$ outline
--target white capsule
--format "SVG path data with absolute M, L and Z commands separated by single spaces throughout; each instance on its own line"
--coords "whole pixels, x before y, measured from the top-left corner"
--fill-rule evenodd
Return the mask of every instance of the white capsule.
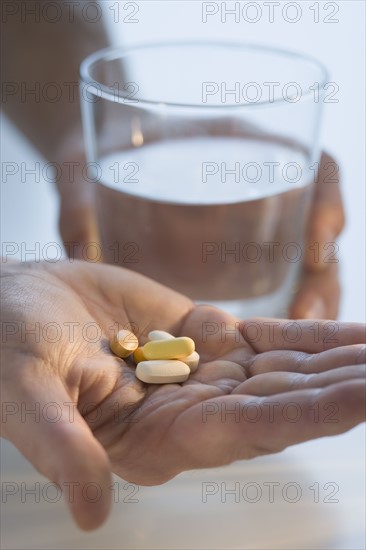
M 200 358 L 199 354 L 195 351 L 193 353 L 188 356 L 184 358 L 180 359 L 180 361 L 183 361 L 190 368 L 190 372 L 192 373 L 196 371 L 198 367 Z
M 167 340 L 172 339 L 175 337 L 169 333 L 165 331 L 159 330 L 153 330 L 148 333 L 148 336 L 149 340 Z
M 135 373 L 137 378 L 143 382 L 151 384 L 157 384 L 180 383 L 186 381 L 190 374 L 190 367 L 183 362 L 178 360 L 152 360 L 148 361 L 142 361 L 137 365 Z

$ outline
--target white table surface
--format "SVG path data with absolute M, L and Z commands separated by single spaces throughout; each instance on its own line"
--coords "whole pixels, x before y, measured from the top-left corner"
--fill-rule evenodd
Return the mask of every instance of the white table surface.
M 21 490 L 1 504 L 1 546 L 5 549 L 115 549 L 182 548 L 293 549 L 339 549 L 355 550 L 365 548 L 365 426 L 361 425 L 346 434 L 332 438 L 325 438 L 295 446 L 277 455 L 239 463 L 220 469 L 188 472 L 160 487 L 141 488 L 136 496 L 138 503 L 121 502 L 114 504 L 112 515 L 104 527 L 93 533 L 83 533 L 74 526 L 62 501 L 53 504 L 42 498 L 37 503 L 31 495 L 22 499 Z M 336 33 L 349 32 L 346 40 L 339 40 L 332 34 L 333 44 L 324 39 L 323 60 L 336 72 L 338 80 L 343 86 L 343 103 L 338 107 L 336 123 L 333 114 L 326 113 L 323 141 L 339 160 L 343 168 L 343 187 L 349 225 L 339 241 L 343 292 L 340 320 L 365 321 L 364 302 L 364 170 L 363 163 L 364 139 L 362 129 L 362 75 L 353 69 L 362 67 L 363 55 L 360 49 L 359 27 L 364 11 L 361 2 L 350 2 L 353 14 L 340 3 L 344 15 Z M 29 248 L 35 243 L 60 242 L 57 227 L 57 197 L 51 185 L 46 183 L 31 184 L 12 180 L 11 185 L 2 184 L 2 242 L 26 243 Z M 46 482 L 9 442 L 2 440 L 1 449 L 3 489 L 5 483 L 14 482 L 30 489 L 39 481 L 43 487 Z M 263 492 L 259 502 L 236 501 L 229 495 L 226 503 L 221 502 L 219 495 L 209 497 L 206 503 L 202 503 L 202 486 L 203 482 L 226 483 L 228 488 L 240 483 L 240 490 L 247 483 L 258 483 Z M 2 117 L 2 161 L 35 162 L 37 154 Z M 303 493 L 297 503 L 286 502 L 281 491 L 287 483 L 297 483 Z M 305 52 L 316 48 L 320 37 L 313 32 L 311 44 L 306 48 L 306 29 L 297 27 L 299 46 Z M 267 482 L 279 483 L 273 504 L 268 500 Z M 336 484 L 339 488 L 332 503 L 323 502 L 335 484 L 324 489 L 326 483 Z M 314 482 L 320 485 L 320 502 L 314 502 Z M 140 31 L 148 38 L 154 33 L 146 22 Z M 131 42 L 140 36 L 134 27 L 127 34 Z M 183 9 L 182 27 L 190 22 Z M 235 39 L 240 33 L 236 26 L 230 38 Z M 249 41 L 256 33 L 246 28 Z M 166 20 L 170 17 L 171 4 L 167 9 Z M 287 38 L 276 36 L 276 44 Z M 213 34 L 212 29 L 200 33 Z M 122 488 L 122 498 L 128 495 Z M 352 52 L 352 63 L 348 64 Z M 145 9 L 146 3 L 139 3 Z

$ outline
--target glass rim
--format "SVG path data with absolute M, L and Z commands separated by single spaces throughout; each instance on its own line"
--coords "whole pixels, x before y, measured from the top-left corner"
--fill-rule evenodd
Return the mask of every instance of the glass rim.
M 90 73 L 92 66 L 99 61 L 110 61 L 126 57 L 130 54 L 141 50 L 148 49 L 174 47 L 216 47 L 248 51 L 254 51 L 266 53 L 274 56 L 294 59 L 317 68 L 320 72 L 321 76 L 319 84 L 319 90 L 323 90 L 329 78 L 328 70 L 323 63 L 316 58 L 309 55 L 298 52 L 265 45 L 233 41 L 181 40 L 177 41 L 149 42 L 126 47 L 122 46 L 104 48 L 89 55 L 80 63 L 79 76 L 83 83 L 94 87 L 100 97 L 115 103 L 124 103 L 124 100 L 129 98 L 128 91 L 125 95 L 119 94 L 117 95 L 115 91 L 93 78 Z M 218 111 L 277 105 L 283 103 L 291 105 L 284 97 L 271 100 L 267 100 L 250 103 L 240 103 L 233 105 L 208 105 L 200 103 L 187 103 L 141 99 L 136 100 L 131 106 L 145 105 L 150 106 L 165 106 L 175 108 L 201 109 Z M 310 89 L 301 95 L 299 102 L 311 95 L 313 91 Z

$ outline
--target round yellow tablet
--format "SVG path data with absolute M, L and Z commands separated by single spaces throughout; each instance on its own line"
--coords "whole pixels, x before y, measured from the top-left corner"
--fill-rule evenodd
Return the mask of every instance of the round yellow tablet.
M 121 358 L 127 357 L 133 353 L 138 347 L 138 340 L 137 336 L 130 331 L 126 330 L 121 330 L 110 340 L 110 348 L 113 353 Z

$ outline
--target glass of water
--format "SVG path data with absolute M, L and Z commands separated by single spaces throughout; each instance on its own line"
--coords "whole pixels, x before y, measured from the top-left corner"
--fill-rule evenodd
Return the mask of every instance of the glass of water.
M 322 101 L 327 75 L 322 65 L 314 59 L 271 48 L 230 43 L 189 42 L 145 45 L 128 49 L 106 49 L 89 56 L 81 65 L 80 89 L 89 178 L 94 186 L 103 260 L 142 273 L 189 296 L 196 301 L 214 304 L 237 316 L 285 316 L 301 275 L 309 210 L 319 159 L 318 135 Z

